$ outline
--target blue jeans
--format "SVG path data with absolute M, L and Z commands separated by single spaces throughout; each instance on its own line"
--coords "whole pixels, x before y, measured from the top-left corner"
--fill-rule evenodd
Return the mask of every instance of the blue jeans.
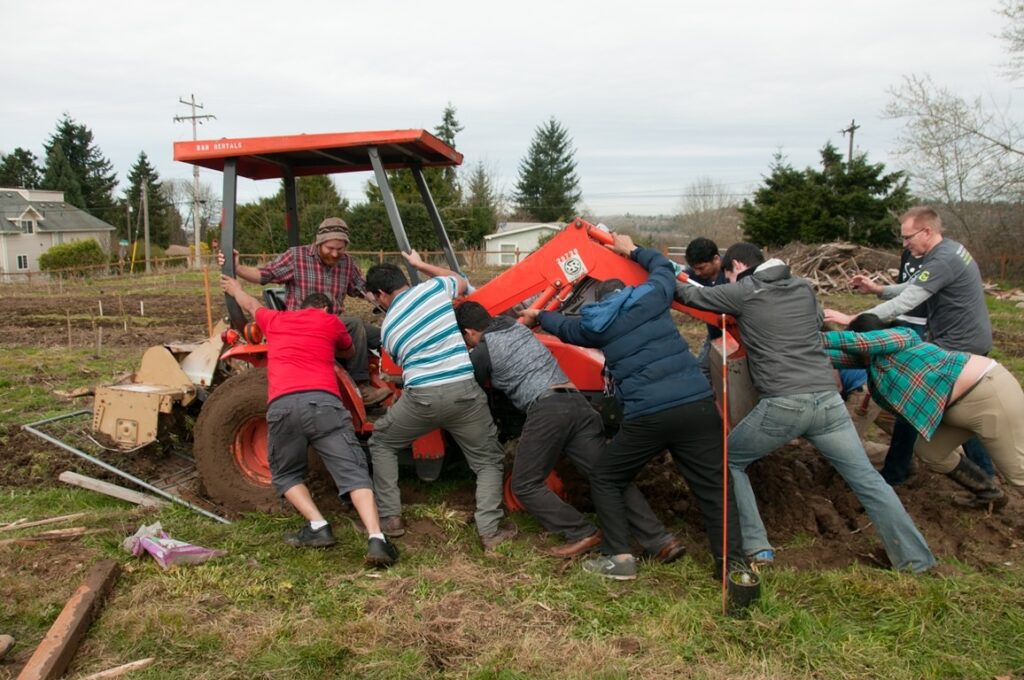
M 728 456 L 745 552 L 751 554 L 771 548 L 746 471 L 748 466 L 796 437 L 805 437 L 822 453 L 847 483 L 865 508 L 875 527 L 893 566 L 897 569 L 923 572 L 935 564 L 934 556 L 893 490 L 871 466 L 844 404 L 837 391 L 828 391 L 764 398 L 731 432 L 728 439 Z

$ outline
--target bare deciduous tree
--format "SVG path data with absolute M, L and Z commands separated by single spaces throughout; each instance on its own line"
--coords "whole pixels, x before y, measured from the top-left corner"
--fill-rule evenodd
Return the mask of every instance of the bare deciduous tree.
M 707 176 L 701 176 L 684 190 L 679 206 L 680 215 L 679 219 L 686 242 L 702 235 L 713 240 L 722 248 L 738 240 L 742 235 L 738 230 L 739 218 L 738 208 L 739 202 L 737 196 L 731 193 L 725 185 Z

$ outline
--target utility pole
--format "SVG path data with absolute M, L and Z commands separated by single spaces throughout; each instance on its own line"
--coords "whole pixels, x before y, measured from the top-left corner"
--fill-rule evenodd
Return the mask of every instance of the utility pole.
M 194 269 L 201 269 L 201 240 L 199 218 L 199 165 L 193 165 L 193 204 L 194 252 Z M 196 110 L 204 108 L 202 104 L 196 103 L 195 96 L 191 93 L 189 102 L 179 97 L 180 103 L 191 107 L 191 115 L 174 117 L 174 122 L 183 122 L 190 119 L 192 125 L 193 141 L 197 140 L 197 125 L 201 124 L 203 120 L 216 119 L 215 115 L 207 114 L 197 115 Z
M 861 126 L 856 125 L 855 120 L 851 119 L 851 123 L 849 127 L 841 130 L 840 132 L 845 136 L 849 133 L 849 138 L 848 157 L 847 161 L 849 167 L 852 163 L 852 159 L 854 144 L 854 134 L 856 130 L 860 129 Z
M 150 233 L 148 194 L 148 182 L 143 181 L 141 188 L 142 190 L 142 208 L 143 214 L 144 244 L 145 270 L 147 274 L 151 271 L 151 256 Z

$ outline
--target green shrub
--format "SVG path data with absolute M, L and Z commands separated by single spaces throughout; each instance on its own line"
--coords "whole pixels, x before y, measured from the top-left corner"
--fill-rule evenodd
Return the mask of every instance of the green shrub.
M 101 246 L 96 240 L 90 238 L 82 240 L 53 246 L 40 256 L 39 263 L 41 271 L 48 271 L 106 264 L 108 256 Z

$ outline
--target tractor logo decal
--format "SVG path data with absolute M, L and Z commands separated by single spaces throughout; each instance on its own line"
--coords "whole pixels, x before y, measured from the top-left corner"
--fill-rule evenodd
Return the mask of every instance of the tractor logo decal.
M 558 258 L 557 262 L 564 274 L 568 282 L 574 282 L 586 275 L 588 271 L 586 266 L 579 254 L 578 249 L 573 249 Z

